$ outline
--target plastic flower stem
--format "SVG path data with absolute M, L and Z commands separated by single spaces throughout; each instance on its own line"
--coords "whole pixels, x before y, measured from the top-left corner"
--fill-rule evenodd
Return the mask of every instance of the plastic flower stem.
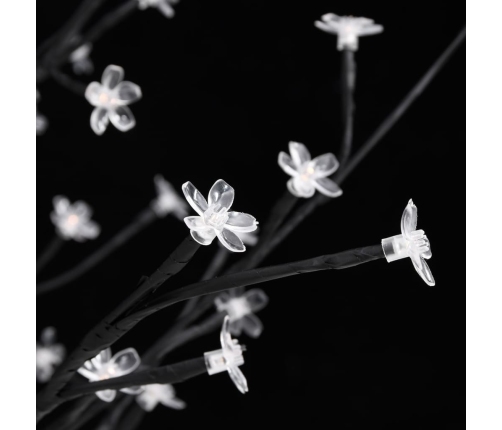
M 143 420 L 143 419 L 147 412 L 141 408 L 135 403 L 128 408 L 126 413 L 124 417 L 120 422 L 120 427 L 117 427 L 121 430 L 133 430 L 139 427 Z M 111 429 L 106 430 L 112 430 Z
M 157 216 L 152 209 L 148 207 L 137 215 L 131 224 L 127 226 L 118 233 L 100 248 L 71 269 L 49 280 L 37 284 L 37 295 L 46 293 L 57 289 L 77 279 L 89 271 L 118 249 L 129 241 L 133 237 L 157 219 Z
M 92 406 L 96 404 L 97 400 L 96 396 L 88 395 L 89 396 L 82 397 L 76 400 L 67 411 L 46 427 L 45 430 L 69 430 L 70 424 L 76 422 L 80 422 L 82 414 L 87 415 L 87 411 L 92 408 Z M 103 402 L 99 402 L 102 403 L 107 403 Z M 88 421 L 84 421 L 84 423 Z
M 114 402 L 109 409 L 107 413 L 96 427 L 96 430 L 113 430 L 119 423 L 121 417 L 124 412 L 134 407 L 135 400 L 135 396 L 128 395 L 124 395 L 120 400 Z M 120 428 L 122 430 L 125 428 L 123 424 Z M 129 415 L 127 413 L 126 417 Z
M 355 54 L 353 50 L 343 49 L 342 54 L 341 81 L 341 95 L 342 105 L 341 109 L 342 115 L 343 133 L 342 142 L 338 159 L 340 163 L 340 167 L 342 170 L 351 153 L 353 137 L 354 113 L 354 102 L 353 98 L 355 86 L 356 74 L 356 64 L 354 58 Z
M 36 274 L 38 274 L 55 256 L 62 247 L 65 241 L 59 236 L 55 235 L 41 254 L 37 259 L 36 264 Z
M 59 393 L 59 397 L 65 400 L 65 401 L 98 391 L 109 389 L 116 390 L 133 386 L 141 386 L 151 384 L 172 384 L 182 382 L 202 374 L 208 374 L 204 357 L 199 357 L 170 365 L 163 366 L 133 373 L 119 377 L 94 382 L 80 383 L 70 385 Z

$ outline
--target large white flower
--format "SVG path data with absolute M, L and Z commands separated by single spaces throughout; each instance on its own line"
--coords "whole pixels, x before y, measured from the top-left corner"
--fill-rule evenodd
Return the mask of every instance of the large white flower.
M 36 344 L 36 378 L 38 382 L 43 383 L 49 381 L 53 374 L 56 367 L 62 363 L 66 352 L 65 347 L 61 344 L 56 343 L 56 331 L 54 327 L 46 327 L 41 334 L 41 342 Z
M 233 252 L 244 252 L 246 249 L 242 241 L 236 233 L 240 232 L 244 233 L 253 231 L 257 229 L 257 221 L 253 216 L 244 213 L 229 211 L 234 199 L 234 189 L 223 180 L 219 179 L 212 187 L 209 193 L 208 202 L 194 186 L 191 182 L 186 182 L 182 187 L 183 192 L 187 200 L 192 207 L 200 216 L 189 216 L 184 219 L 186 225 L 190 228 L 193 239 L 202 245 L 210 245 L 216 236 L 227 249 Z
M 289 148 L 291 156 L 284 152 L 280 152 L 278 159 L 278 163 L 283 170 L 292 177 L 288 182 L 287 186 L 290 192 L 297 197 L 309 198 L 313 196 L 316 189 L 323 194 L 332 198 L 340 196 L 343 192 L 337 184 L 328 177 L 338 169 L 339 163 L 333 153 L 327 153 L 312 159 L 307 147 L 301 143 L 295 142 L 289 142 Z
M 172 5 L 177 4 L 179 0 L 139 0 L 139 8 L 144 10 L 149 7 L 153 7 L 158 9 L 165 17 L 169 18 L 173 18 L 175 14 L 175 11 Z
M 171 384 L 150 384 L 142 387 L 144 391 L 135 398 L 141 408 L 148 412 L 152 411 L 157 406 L 158 402 L 167 407 L 178 410 L 184 409 L 186 407 L 186 403 L 182 400 L 177 398 L 174 388 Z
M 98 224 L 91 220 L 92 210 L 88 204 L 82 201 L 78 201 L 71 204 L 67 198 L 62 196 L 55 196 L 53 200 L 54 210 L 50 216 L 53 223 L 56 227 L 57 232 L 64 240 L 72 239 L 76 241 L 82 242 L 88 239 L 95 239 L 100 234 L 100 228 Z
M 90 123 L 93 130 L 97 135 L 102 135 L 108 126 L 109 120 L 119 130 L 124 132 L 129 130 L 135 126 L 135 119 L 131 111 L 127 106 L 141 98 L 142 94 L 139 86 L 129 81 L 123 81 L 124 71 L 121 67 L 114 65 L 109 65 L 102 74 L 102 83 L 96 82 L 91 82 L 86 89 L 85 96 L 89 103 L 95 107 L 91 115 Z

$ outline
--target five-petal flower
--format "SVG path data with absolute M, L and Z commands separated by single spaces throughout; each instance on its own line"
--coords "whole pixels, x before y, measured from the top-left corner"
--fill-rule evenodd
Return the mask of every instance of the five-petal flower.
M 232 339 L 229 330 L 230 319 L 227 315 L 224 320 L 220 336 L 220 340 L 222 349 L 204 353 L 204 356 L 209 376 L 227 370 L 236 387 L 243 393 L 248 392 L 248 387 L 246 378 L 238 367 L 244 364 L 244 359 L 242 354 L 243 348 L 236 339 Z
M 100 230 L 99 225 L 90 219 L 92 215 L 92 210 L 88 204 L 82 201 L 77 201 L 71 205 L 67 198 L 63 196 L 55 196 L 53 200 L 54 210 L 50 215 L 52 221 L 56 228 L 57 233 L 65 240 L 71 239 L 82 242 L 88 239 L 94 239 L 99 236 Z
M 157 193 L 157 198 L 152 203 L 152 207 L 158 217 L 163 217 L 172 212 L 178 219 L 182 219 L 188 215 L 188 206 L 185 200 L 179 196 L 174 187 L 167 181 L 166 181 L 162 175 L 155 175 L 154 180 Z
M 171 384 L 152 384 L 141 387 L 145 390 L 136 397 L 137 402 L 141 408 L 148 412 L 152 411 L 156 407 L 158 403 L 160 403 L 167 407 L 178 410 L 184 409 L 186 407 L 186 403 L 182 400 L 177 398 L 174 388 Z
M 140 363 L 140 357 L 134 348 L 128 348 L 117 353 L 112 358 L 110 347 L 99 353 L 97 356 L 90 360 L 86 361 L 82 367 L 78 369 L 79 373 L 91 382 L 113 378 L 129 374 L 136 370 Z M 116 390 L 102 390 L 95 393 L 100 399 L 106 402 L 112 402 L 116 395 Z M 142 387 L 130 387 L 119 390 L 128 394 L 137 394 L 142 391 Z
M 154 7 L 158 9 L 165 17 L 169 18 L 173 18 L 175 14 L 175 11 L 172 5 L 177 4 L 179 0 L 139 0 L 139 8 L 143 10 L 149 7 Z
M 392 262 L 409 256 L 417 272 L 426 283 L 430 286 L 435 286 L 435 281 L 429 267 L 424 259 L 430 259 L 432 255 L 429 241 L 423 230 L 416 230 L 417 224 L 417 208 L 410 199 L 403 213 L 401 221 L 401 235 L 391 237 L 382 240 L 382 247 L 387 261 Z
M 234 336 L 239 336 L 243 330 L 248 336 L 255 338 L 259 337 L 263 330 L 263 325 L 254 313 L 264 308 L 268 302 L 268 297 L 262 289 L 252 289 L 239 296 L 233 290 L 225 291 L 216 298 L 214 303 L 218 311 L 222 312 L 226 312 L 229 317 L 229 330 Z
M 313 196 L 316 189 L 323 194 L 329 197 L 339 197 L 343 193 L 339 186 L 328 177 L 338 169 L 339 163 L 333 153 L 327 153 L 319 156 L 313 159 L 305 145 L 297 142 L 289 142 L 289 148 L 291 156 L 284 152 L 280 152 L 278 159 L 278 163 L 283 170 L 292 177 L 288 182 L 287 186 L 290 192 L 297 197 L 309 198 Z
M 55 367 L 62 363 L 66 352 L 65 347 L 61 344 L 56 343 L 56 331 L 54 327 L 46 327 L 41 334 L 41 340 L 39 344 L 37 341 L 36 348 L 36 378 L 38 382 L 43 383 L 49 381 L 55 371 Z
M 124 71 L 121 67 L 114 65 L 109 65 L 102 74 L 102 82 L 91 82 L 86 89 L 85 96 L 89 103 L 95 107 L 91 115 L 90 123 L 93 130 L 97 135 L 102 135 L 108 126 L 109 120 L 119 130 L 124 132 L 129 130 L 135 126 L 135 119 L 131 111 L 127 106 L 141 98 L 142 94 L 139 86 L 129 81 L 123 81 Z
M 322 16 L 320 21 L 315 22 L 316 27 L 324 31 L 338 36 L 338 42 L 337 47 L 339 51 L 346 49 L 352 51 L 356 51 L 358 48 L 358 38 L 361 36 L 365 36 L 377 34 L 383 32 L 383 26 L 381 25 L 375 24 L 373 20 L 364 17 L 340 16 L 330 13 L 329 13 Z
M 257 229 L 257 221 L 253 216 L 244 213 L 229 211 L 234 199 L 234 189 L 223 180 L 219 179 L 212 187 L 209 193 L 208 202 L 194 186 L 191 182 L 186 182 L 182 187 L 183 192 L 187 200 L 192 207 L 200 216 L 189 216 L 184 219 L 186 225 L 190 228 L 193 239 L 202 245 L 207 245 L 211 244 L 214 238 L 218 237 L 219 241 L 228 249 L 233 252 L 244 252 L 246 249 L 242 241 L 236 233 L 242 232 L 243 233 L 253 231 Z

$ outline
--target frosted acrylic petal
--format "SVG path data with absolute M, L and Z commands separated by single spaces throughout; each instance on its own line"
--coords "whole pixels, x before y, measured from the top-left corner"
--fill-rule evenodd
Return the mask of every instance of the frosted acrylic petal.
M 249 214 L 231 211 L 228 214 L 229 217 L 224 227 L 232 231 L 239 232 L 251 232 L 257 230 L 256 220 L 253 216 L 249 215 Z
M 151 411 L 156 407 L 157 403 L 157 399 L 153 398 L 146 392 L 144 392 L 136 397 L 136 401 L 141 408 L 147 412 Z
M 308 150 L 304 144 L 296 142 L 289 142 L 289 148 L 292 159 L 294 163 L 297 168 L 301 167 L 304 163 L 311 160 L 311 156 Z
M 263 330 L 263 325 L 257 316 L 253 314 L 247 314 L 242 319 L 243 326 L 243 330 L 249 337 L 256 338 L 260 336 Z
M 246 292 L 244 295 L 252 312 L 256 312 L 264 308 L 268 303 L 269 299 L 265 292 L 261 289 L 255 288 L 257 289 L 252 289 Z
M 99 379 L 95 373 L 94 374 L 91 370 L 84 368 L 86 367 L 82 367 L 77 370 L 78 373 L 90 381 L 95 381 Z
M 244 318 L 239 318 L 239 319 L 231 321 L 230 320 L 229 329 L 230 333 L 235 336 L 240 336 L 242 332 L 244 324 L 243 319 Z
M 331 24 L 329 25 L 324 22 L 320 21 L 315 21 L 314 25 L 319 29 L 326 32 L 334 35 L 338 34 L 338 27 Z
M 142 97 L 142 93 L 139 86 L 131 82 L 127 81 L 124 81 L 119 83 L 116 89 L 119 102 L 125 104 L 129 104 L 134 102 L 138 100 Z
M 107 402 L 111 402 L 115 399 L 116 395 L 116 391 L 114 390 L 102 390 L 104 391 L 99 391 L 95 393 L 97 397 L 103 401 Z
M 99 99 L 100 95 L 103 90 L 102 91 L 102 86 L 100 83 L 96 82 L 91 82 L 87 87 L 85 91 L 85 97 L 90 104 L 94 106 L 98 106 L 100 104 Z
M 109 363 L 114 367 L 116 374 L 112 376 L 120 376 L 128 374 L 132 372 L 139 366 L 141 361 L 139 356 L 137 352 L 134 348 L 128 348 L 121 351 L 114 355 Z
M 70 204 L 69 200 L 67 198 L 58 195 L 53 198 L 53 203 L 55 210 L 55 212 L 59 215 L 65 214 L 69 208 Z
M 113 125 L 120 131 L 125 132 L 133 128 L 136 124 L 134 116 L 131 111 L 127 106 L 118 106 L 109 111 L 109 118 Z
M 429 286 L 435 286 L 435 281 L 429 267 L 425 261 L 415 252 L 411 252 L 410 257 L 417 272 L 421 277 Z
M 188 202 L 193 209 L 201 216 L 203 216 L 205 211 L 209 208 L 206 200 L 203 195 L 199 192 L 191 182 L 187 182 L 182 185 L 182 190 Z
M 187 226 L 192 230 L 208 230 L 209 227 L 205 224 L 201 216 L 189 216 L 184 218 L 184 221 Z
M 411 240 L 412 234 L 416 229 L 417 225 L 417 207 L 414 205 L 412 200 L 410 199 L 407 206 L 404 211 L 401 220 L 401 232 L 406 239 Z
M 216 233 L 219 239 L 223 246 L 224 246 L 228 249 L 233 252 L 244 252 L 246 249 L 241 239 L 233 232 L 225 228 L 220 232 Z
M 208 227 L 207 230 L 203 230 L 199 231 L 191 230 L 190 232 L 193 239 L 200 244 L 205 246 L 210 245 L 216 236 L 216 232 L 210 227 Z
M 295 178 L 291 178 L 287 183 L 287 187 L 290 192 L 295 196 L 301 198 L 308 198 L 313 196 L 315 192 L 315 187 L 309 183 L 302 184 L 302 187 L 300 188 L 297 186 L 301 183 Z
M 330 153 L 326 153 L 313 159 L 311 162 L 311 166 L 313 167 L 315 173 L 314 174 L 317 178 L 330 176 L 332 174 L 338 169 L 339 163 L 334 154 Z
M 377 34 L 383 32 L 383 26 L 381 25 L 372 25 L 372 26 L 361 28 L 358 33 L 359 36 L 365 36 Z
M 143 392 L 144 390 L 144 388 L 140 386 L 131 386 L 133 387 L 129 387 L 125 388 L 119 390 L 122 392 L 131 395 L 137 395 Z
M 292 159 L 287 153 L 281 151 L 279 154 L 278 161 L 279 166 L 288 174 L 293 177 L 298 175 L 299 174 L 297 170 L 297 168 Z
M 102 135 L 106 129 L 108 125 L 109 121 L 108 111 L 106 108 L 97 106 L 93 111 L 91 115 L 90 122 L 92 130 L 98 135 Z
M 223 180 L 219 178 L 212 187 L 209 193 L 208 202 L 210 206 L 217 204 L 228 209 L 232 206 L 234 198 L 234 189 Z
M 93 212 L 89 205 L 82 201 L 77 201 L 73 203 L 72 208 L 72 212 L 79 217 L 86 218 L 88 218 L 87 219 L 91 217 Z
M 248 392 L 248 388 L 247 381 L 244 375 L 238 367 L 233 367 L 233 366 L 228 368 L 228 371 L 232 380 L 241 393 L 245 393 Z
M 161 399 L 160 401 L 163 405 L 172 409 L 179 410 L 185 409 L 186 408 L 186 404 L 187 403 L 182 400 L 175 397 L 173 398 L 168 399 L 170 400 L 163 400 Z
M 168 0 L 160 0 L 157 7 L 162 14 L 166 17 L 169 18 L 173 18 L 175 14 L 175 12 L 173 8 Z
M 86 223 L 81 225 L 79 231 L 83 238 L 88 239 L 94 239 L 98 237 L 100 233 L 100 226 L 96 223 L 92 221 L 87 221 Z
M 313 183 L 316 189 L 323 194 L 328 197 L 333 197 L 331 198 L 342 196 L 343 192 L 340 188 L 335 182 L 328 178 L 316 178 Z
M 104 71 L 102 77 L 102 85 L 107 88 L 112 89 L 116 87 L 123 79 L 124 75 L 124 71 L 122 67 L 114 65 L 109 65 Z
M 96 358 L 98 359 L 100 363 L 106 363 L 110 361 L 112 356 L 111 348 L 106 348 L 100 352 Z

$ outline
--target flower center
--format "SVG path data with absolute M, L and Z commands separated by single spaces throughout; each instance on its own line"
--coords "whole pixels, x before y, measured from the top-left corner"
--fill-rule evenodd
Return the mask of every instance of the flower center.
M 225 309 L 230 317 L 230 321 L 235 321 L 240 319 L 251 312 L 251 309 L 246 298 L 244 297 L 237 297 L 231 299 L 226 305 Z
M 315 170 L 313 166 L 308 162 L 301 167 L 301 172 L 299 177 L 305 182 L 310 182 L 315 172 Z
M 205 224 L 210 226 L 218 230 L 222 230 L 227 221 L 229 217 L 227 212 L 227 208 L 221 206 L 221 205 L 217 204 L 210 207 L 204 212 L 204 220 Z
M 115 96 L 109 91 L 105 89 L 103 89 L 100 93 L 98 97 L 98 101 L 100 105 L 107 107 L 114 106 L 117 102 L 117 100 Z
M 78 224 L 79 220 L 79 217 L 77 215 L 73 214 L 69 216 L 67 220 L 67 224 L 70 226 L 74 226 Z

